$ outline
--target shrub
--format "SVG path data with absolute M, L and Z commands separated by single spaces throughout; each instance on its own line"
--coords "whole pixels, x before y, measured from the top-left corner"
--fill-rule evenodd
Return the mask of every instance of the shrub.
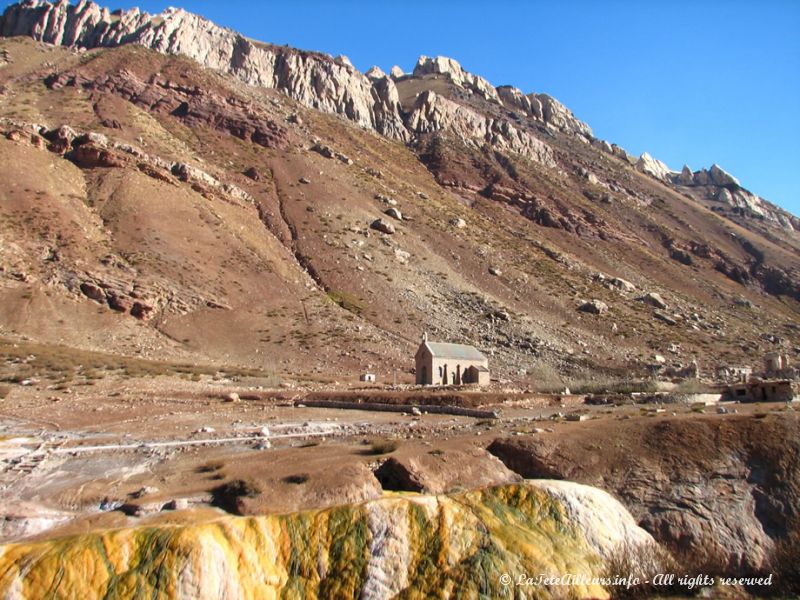
M 370 453 L 376 455 L 381 455 L 391 453 L 398 449 L 400 444 L 398 440 L 386 439 L 375 439 L 370 444 Z
M 301 484 L 306 483 L 309 479 L 309 475 L 305 473 L 300 474 L 295 474 L 284 477 L 282 481 L 289 484 Z
M 776 541 L 768 561 L 769 569 L 775 576 L 775 587 L 774 591 L 787 597 L 800 594 L 800 528 L 796 528 L 790 534 Z
M 678 384 L 674 389 L 673 392 L 679 394 L 699 394 L 710 393 L 712 390 L 708 385 L 697 379 L 686 379 Z
M 212 496 L 212 505 L 216 506 L 234 514 L 241 514 L 240 505 L 241 498 L 252 498 L 258 496 L 262 491 L 261 486 L 253 480 L 249 479 L 237 479 L 222 484 L 211 490 Z
M 553 393 L 563 391 L 565 384 L 557 369 L 548 363 L 541 362 L 527 371 L 527 375 L 533 379 L 533 387 L 536 391 L 544 393 Z
M 653 543 L 636 549 L 621 547 L 607 559 L 602 576 L 609 579 L 628 577 L 635 577 L 642 581 L 653 581 L 654 576 L 659 573 L 677 573 L 681 570 L 677 562 L 667 551 L 657 544 Z M 634 587 L 619 586 L 609 586 L 607 590 L 612 600 L 627 600 L 652 597 L 656 591 L 663 594 L 675 593 L 678 589 L 657 588 L 649 583 L 642 583 Z

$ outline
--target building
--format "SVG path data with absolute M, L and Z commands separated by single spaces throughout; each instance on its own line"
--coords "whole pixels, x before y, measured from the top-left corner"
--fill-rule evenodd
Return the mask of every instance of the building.
M 376 375 L 373 373 L 364 373 L 360 375 L 360 381 L 363 382 L 375 382 L 376 380 Z
M 459 344 L 435 342 L 428 341 L 426 333 L 415 356 L 416 370 L 416 383 L 422 385 L 456 385 L 467 384 L 488 385 L 490 381 L 490 375 L 487 358 L 473 346 Z
M 788 359 L 785 354 L 778 352 L 769 352 L 764 357 L 764 369 L 766 373 L 779 373 L 788 367 Z
M 745 382 L 753 375 L 753 369 L 748 366 L 722 366 L 717 368 L 717 375 L 718 379 L 731 382 Z
M 764 380 L 752 379 L 746 382 L 729 385 L 725 394 L 725 399 L 743 402 L 773 402 L 782 401 L 787 402 L 792 401 L 795 395 L 796 391 L 791 381 L 787 380 Z

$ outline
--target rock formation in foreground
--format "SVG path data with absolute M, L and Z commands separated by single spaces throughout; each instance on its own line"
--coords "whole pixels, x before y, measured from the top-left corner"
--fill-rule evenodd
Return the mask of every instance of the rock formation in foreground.
M 607 562 L 621 551 L 627 553 L 635 566 L 642 556 L 652 556 L 653 540 L 611 496 L 594 488 L 563 482 L 537 481 L 445 496 L 413 496 L 386 498 L 318 511 L 258 517 L 226 517 L 190 525 L 165 524 L 80 535 L 56 541 L 5 546 L 0 557 L 0 589 L 4 596 L 43 597 L 48 594 L 72 598 L 163 595 L 173 599 L 263 597 L 388 599 L 404 593 L 431 598 L 447 590 L 456 590 L 465 597 L 503 597 L 509 583 L 502 576 L 558 576 L 568 573 L 589 579 L 604 576 Z M 594 582 L 571 585 L 570 591 L 580 597 L 607 597 L 606 589 Z M 564 586 L 536 587 L 542 598 L 563 597 Z

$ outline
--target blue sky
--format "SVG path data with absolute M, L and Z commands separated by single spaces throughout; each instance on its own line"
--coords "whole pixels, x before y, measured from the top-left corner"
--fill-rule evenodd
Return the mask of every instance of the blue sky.
M 545 92 L 557 98 L 592 127 L 596 136 L 619 144 L 637 156 L 645 150 L 678 171 L 685 162 L 694 170 L 716 162 L 754 192 L 800 215 L 800 1 L 794 0 L 603 1 L 527 2 L 428 1 L 381 2 L 331 1 L 284 2 L 172 0 L 116 1 L 109 8 L 137 6 L 152 13 L 175 4 L 259 40 L 348 56 L 362 72 L 375 64 L 387 71 L 394 63 L 410 71 L 420 54 L 451 56 L 495 85 L 511 84 L 527 92 Z

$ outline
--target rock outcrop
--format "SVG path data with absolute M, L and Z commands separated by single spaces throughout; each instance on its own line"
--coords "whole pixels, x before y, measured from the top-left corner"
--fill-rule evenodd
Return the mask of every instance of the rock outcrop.
M 464 450 L 452 450 L 393 457 L 388 458 L 374 473 L 385 490 L 408 491 L 438 494 L 453 492 L 460 489 L 487 487 L 519 482 L 521 477 L 510 470 L 498 459 L 481 448 Z
M 145 82 L 129 71 L 121 71 L 110 75 L 103 75 L 93 79 L 70 73 L 64 73 L 50 76 L 45 81 L 49 88 L 77 87 L 87 90 L 113 94 L 151 112 L 171 115 L 180 119 L 189 127 L 204 126 L 268 148 L 284 148 L 288 142 L 288 130 L 261 113 L 258 108 L 234 98 L 227 98 L 208 92 L 196 86 L 186 86 L 170 80 L 157 78 Z
M 636 164 L 636 168 L 643 173 L 650 175 L 660 180 L 667 182 L 674 173 L 666 164 L 659 160 L 654 158 L 646 152 L 641 154 L 641 155 Z
M 411 130 L 417 134 L 432 133 L 444 131 L 469 145 L 478 147 L 487 144 L 499 149 L 511 151 L 549 167 L 556 166 L 551 148 L 545 143 L 522 130 L 515 128 L 509 121 L 491 119 L 428 89 L 419 95 L 407 122 Z
M 592 451 L 593 459 L 571 442 L 554 438 L 511 438 L 495 440 L 488 449 L 510 468 L 527 478 L 566 479 L 600 487 L 620 498 L 642 527 L 690 564 L 714 564 L 722 571 L 739 574 L 756 572 L 764 566 L 774 541 L 787 536 L 787 529 L 798 516 L 798 493 L 800 481 L 800 445 L 794 432 L 798 418 L 791 416 L 764 420 L 747 417 L 735 417 L 716 422 L 712 419 L 650 422 L 644 427 L 631 421 L 620 422 L 614 429 L 592 436 L 604 449 Z M 613 439 L 614 443 L 608 444 L 600 439 Z
M 571 111 L 555 99 L 548 95 L 531 93 L 527 95 L 517 88 L 510 86 L 499 86 L 496 91 L 503 105 L 521 110 L 524 114 L 554 129 L 589 140 L 593 139 L 591 128 L 585 123 L 577 119 Z
M 740 181 L 717 165 L 713 164 L 709 169 L 703 169 L 693 172 L 686 164 L 679 173 L 666 176 L 675 186 L 692 188 L 702 193 L 704 198 L 723 205 L 728 209 L 743 216 L 763 219 L 789 231 L 800 230 L 800 219 L 781 209 L 769 203 L 741 186 Z
M 533 107 L 534 99 L 540 103 L 542 115 L 544 122 L 562 131 L 570 133 L 577 134 L 586 138 L 592 138 L 592 132 L 588 125 L 577 119 L 570 110 L 551 96 L 544 94 L 532 94 L 528 96 Z
M 414 77 L 423 77 L 427 75 L 440 75 L 446 77 L 454 84 L 472 93 L 476 93 L 487 100 L 499 103 L 499 98 L 496 90 L 487 80 L 482 77 L 469 73 L 462 68 L 459 62 L 451 58 L 441 56 L 433 58 L 425 56 L 420 56 L 413 72 Z

